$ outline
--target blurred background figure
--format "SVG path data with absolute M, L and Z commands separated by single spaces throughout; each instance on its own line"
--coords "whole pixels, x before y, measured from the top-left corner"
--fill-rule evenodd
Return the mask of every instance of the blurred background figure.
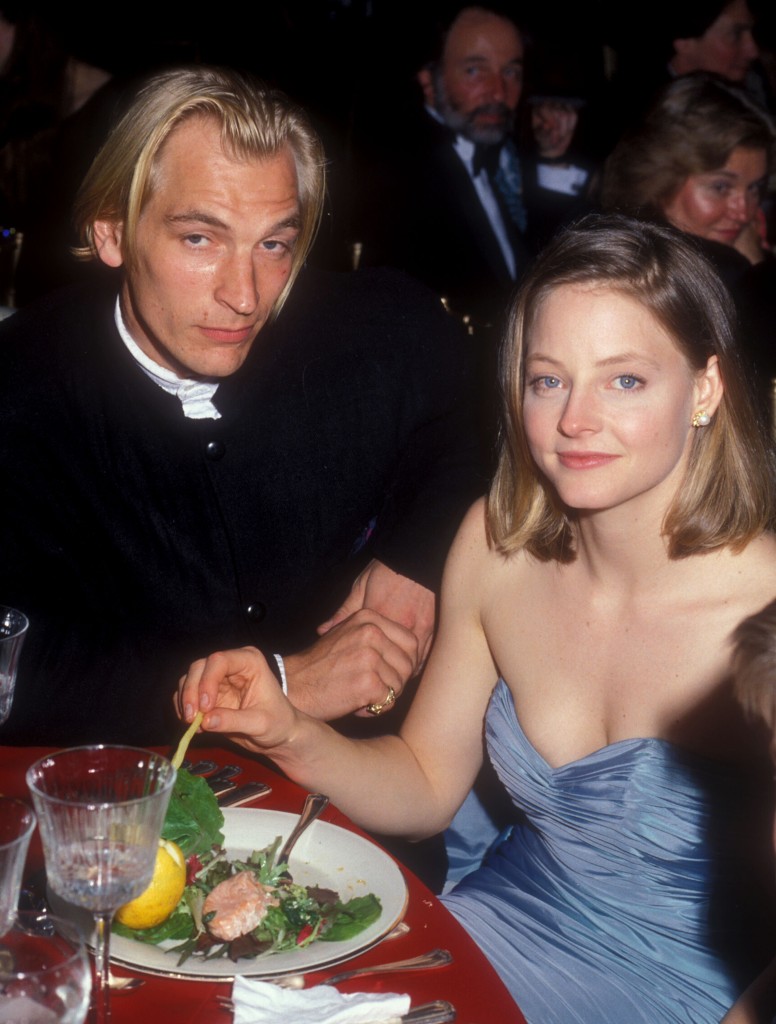
M 754 19 L 746 0 L 721 0 L 693 0 L 693 2 L 675 5 L 675 30 L 677 34 L 672 41 L 673 53 L 668 65 L 674 75 L 679 76 L 698 71 L 713 72 L 733 82 L 744 83 L 758 55 L 758 48 L 753 35 Z
M 746 94 L 709 75 L 695 75 L 678 79 L 666 88 L 642 124 L 622 139 L 606 163 L 602 194 L 604 207 L 646 218 L 664 220 L 710 244 L 703 248 L 728 273 L 729 283 L 735 283 L 735 268 L 746 266 L 717 247 L 734 248 L 752 264 L 766 258 L 755 222 L 770 171 L 774 134 L 769 118 Z
M 433 19 L 416 70 L 416 108 L 397 136 L 391 133 L 383 144 L 360 218 L 367 262 L 386 263 L 405 269 L 431 287 L 457 313 L 468 317 L 480 329 L 500 323 L 513 287 L 526 268 L 530 256 L 524 240 L 526 222 L 519 157 L 512 135 L 522 90 L 524 48 L 521 34 L 515 23 L 497 8 L 462 6 L 449 18 Z
M 765 109 L 772 109 L 773 93 L 755 39 L 758 19 L 746 0 L 691 0 L 678 3 L 673 0 L 657 0 L 635 30 L 632 18 L 615 5 L 609 4 L 610 15 L 609 38 L 617 52 L 617 63 L 607 102 L 601 112 L 601 128 L 611 148 L 622 134 L 637 124 L 664 87 L 675 78 L 698 72 L 712 73 L 744 89 L 757 104 Z M 765 21 L 773 28 L 773 12 Z
M 774 351 L 774 260 L 763 235 L 765 219 L 761 204 L 773 164 L 774 129 L 768 115 L 744 92 L 713 76 L 698 73 L 677 79 L 665 89 L 641 125 L 624 137 L 606 162 L 601 199 L 605 208 L 656 221 L 665 221 L 696 238 L 699 248 L 709 258 L 732 293 L 744 328 L 743 338 L 759 372 L 763 400 L 769 408 L 770 379 L 776 374 Z M 754 273 L 753 264 L 764 264 Z
M 532 39 L 527 54 L 525 111 L 520 124 L 519 144 L 522 160 L 529 243 L 534 252 L 538 252 L 559 229 L 593 209 L 591 191 L 596 179 L 599 156 L 589 133 L 589 100 L 599 94 L 603 81 L 602 61 L 596 55 L 556 32 L 547 29 Z
M 27 291 L 45 291 L 51 284 L 58 283 L 63 264 L 68 262 L 67 245 L 70 203 L 99 143 L 109 116 L 113 95 L 108 87 L 112 76 L 92 49 L 90 36 L 79 36 L 68 16 L 32 9 L 28 3 L 8 3 L 0 5 L 0 223 L 3 227 L 6 258 L 10 248 L 23 252 L 18 270 L 5 259 L 2 286 L 4 303 L 23 302 Z M 46 267 L 53 251 L 59 254 L 51 277 Z M 27 277 L 29 288 L 21 282 Z

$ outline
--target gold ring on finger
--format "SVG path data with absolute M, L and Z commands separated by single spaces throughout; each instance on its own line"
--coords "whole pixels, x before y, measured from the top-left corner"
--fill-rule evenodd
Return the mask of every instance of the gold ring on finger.
M 366 709 L 368 713 L 374 716 L 379 716 L 396 702 L 396 694 L 394 688 L 388 685 L 388 693 L 385 699 L 380 703 L 371 703 L 366 706 Z

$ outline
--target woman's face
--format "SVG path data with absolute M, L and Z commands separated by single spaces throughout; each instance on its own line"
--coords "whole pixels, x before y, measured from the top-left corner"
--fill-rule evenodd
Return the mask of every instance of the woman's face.
M 593 511 L 617 507 L 649 494 L 662 512 L 668 507 L 682 479 L 693 429 L 691 419 L 700 407 L 713 414 L 721 396 L 716 357 L 712 357 L 705 371 L 695 373 L 674 341 L 649 310 L 630 297 L 608 288 L 567 285 L 559 287 L 543 301 L 527 342 L 523 422 L 534 461 L 568 508 Z
M 752 221 L 758 206 L 767 171 L 765 150 L 735 148 L 723 168 L 715 171 L 690 175 L 672 199 L 663 205 L 663 212 L 670 223 L 681 230 L 700 237 L 732 246 L 746 226 Z

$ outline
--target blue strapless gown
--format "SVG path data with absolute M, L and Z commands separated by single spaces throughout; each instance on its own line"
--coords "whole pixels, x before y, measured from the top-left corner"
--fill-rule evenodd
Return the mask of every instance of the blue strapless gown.
M 744 923 L 739 895 L 747 875 L 738 858 L 731 832 L 742 796 L 740 780 L 731 779 L 730 770 L 655 738 L 621 741 L 556 770 L 550 767 L 523 734 L 506 684 L 498 682 L 485 719 L 490 758 L 515 803 L 526 818 L 480 867 L 443 900 L 478 942 L 511 991 L 530 1024 L 680 1024 L 717 1022 L 756 971 L 744 946 L 751 924 Z

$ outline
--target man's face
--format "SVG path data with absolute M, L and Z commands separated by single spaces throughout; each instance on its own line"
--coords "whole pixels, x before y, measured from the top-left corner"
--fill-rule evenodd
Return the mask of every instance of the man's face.
M 134 264 L 128 267 L 120 299 L 126 327 L 140 348 L 154 361 L 184 377 L 220 378 L 232 374 L 243 364 L 257 335 L 268 318 L 291 273 L 293 252 L 299 231 L 299 204 L 295 163 L 290 149 L 266 160 L 236 159 L 222 150 L 219 125 L 214 120 L 199 118 L 184 122 L 164 144 L 152 173 L 153 189 L 137 224 Z M 98 221 L 94 229 L 101 258 L 110 266 L 122 265 L 122 225 Z
M 467 8 L 457 18 L 449 31 L 439 67 L 424 80 L 421 72 L 421 80 L 427 96 L 450 128 L 474 142 L 489 145 L 501 143 L 511 130 L 522 89 L 523 65 L 523 45 L 519 32 L 510 21 L 494 14 L 474 8 Z
M 752 34 L 754 22 L 746 0 L 732 0 L 702 36 L 693 39 L 675 40 L 674 45 L 676 53 L 672 65 L 677 74 L 686 74 L 695 71 L 703 71 L 715 73 L 735 82 L 744 80 L 752 62 L 758 57 L 758 50 Z

